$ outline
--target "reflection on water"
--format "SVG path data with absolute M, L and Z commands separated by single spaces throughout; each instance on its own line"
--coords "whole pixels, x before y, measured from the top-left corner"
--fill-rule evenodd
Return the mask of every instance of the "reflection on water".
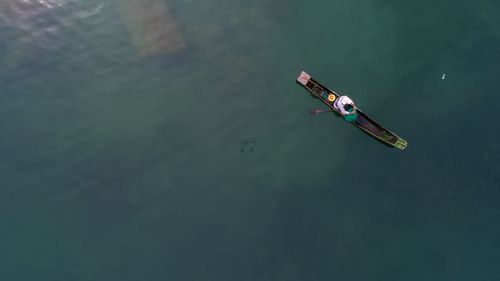
M 10 39 L 5 41 L 3 60 L 8 67 L 17 67 L 37 61 L 45 57 L 51 52 L 56 52 L 64 48 L 68 49 L 69 43 L 78 48 L 84 44 L 95 44 L 95 39 L 99 37 L 99 44 L 97 48 L 107 48 L 107 53 L 123 47 L 123 42 L 117 43 L 113 41 L 117 38 L 116 29 L 121 27 L 129 32 L 129 38 L 124 34 L 118 34 L 131 41 L 127 43 L 134 46 L 141 57 L 175 53 L 183 49 L 185 42 L 170 12 L 166 2 L 162 0 L 149 0 L 145 1 L 133 0 L 127 0 L 114 2 L 97 0 L 84 1 L 68 0 L 6 0 L 0 2 L 0 31 L 8 32 Z M 122 20 L 112 21 L 102 13 L 105 8 L 107 16 L 116 13 Z M 60 57 L 60 53 L 53 53 Z M 88 51 L 83 47 L 82 51 Z
M 83 4 L 73 0 L 8 0 L 0 2 L 0 23 L 6 26 L 11 32 L 13 37 L 7 44 L 7 49 L 4 60 L 8 66 L 13 67 L 35 60 L 45 52 L 57 50 L 64 44 L 65 40 L 63 32 L 67 30 L 74 25 L 79 20 L 86 19 L 99 13 L 103 7 L 103 3 L 87 3 Z

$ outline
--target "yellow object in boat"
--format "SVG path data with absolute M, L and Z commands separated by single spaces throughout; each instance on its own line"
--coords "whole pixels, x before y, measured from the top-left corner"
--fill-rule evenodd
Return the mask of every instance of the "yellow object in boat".
M 334 94 L 329 94 L 327 98 L 329 102 L 334 102 L 336 98 Z

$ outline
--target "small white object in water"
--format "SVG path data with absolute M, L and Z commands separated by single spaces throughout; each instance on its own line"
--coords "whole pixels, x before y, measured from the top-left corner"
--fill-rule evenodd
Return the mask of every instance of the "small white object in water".
M 446 73 L 443 73 L 441 79 L 444 80 L 446 75 Z

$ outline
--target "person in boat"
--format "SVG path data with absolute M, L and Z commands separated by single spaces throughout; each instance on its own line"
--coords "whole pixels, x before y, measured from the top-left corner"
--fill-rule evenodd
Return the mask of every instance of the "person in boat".
M 358 115 L 356 111 L 355 103 L 347 96 L 340 96 L 334 103 L 333 105 L 344 118 L 347 122 L 352 122 L 357 120 Z

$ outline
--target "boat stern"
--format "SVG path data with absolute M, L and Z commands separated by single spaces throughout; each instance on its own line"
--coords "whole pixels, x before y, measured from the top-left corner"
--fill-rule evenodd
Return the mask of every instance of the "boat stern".
M 300 75 L 297 78 L 297 82 L 304 86 L 306 86 L 309 81 L 311 78 L 311 76 L 307 73 L 303 71 L 302 71 Z

